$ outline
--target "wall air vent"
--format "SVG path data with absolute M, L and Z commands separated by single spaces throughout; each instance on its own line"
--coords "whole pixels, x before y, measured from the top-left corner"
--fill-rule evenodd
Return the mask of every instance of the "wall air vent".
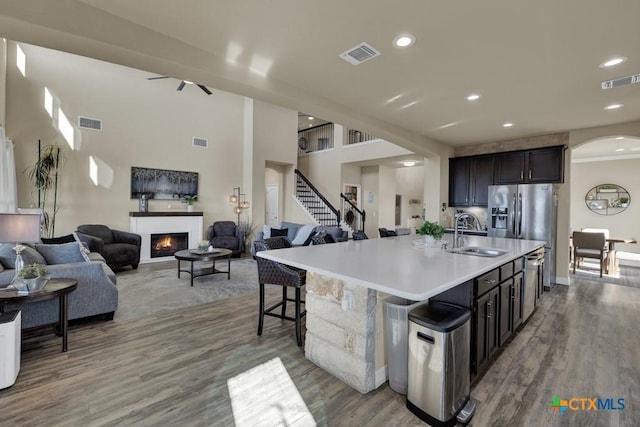
M 208 139 L 204 138 L 197 137 L 193 137 L 193 146 L 199 147 L 208 148 Z
M 341 58 L 354 65 L 358 65 L 380 55 L 380 52 L 367 43 L 363 42 L 351 49 L 339 55 Z
M 82 129 L 85 129 L 98 131 L 102 131 L 102 120 L 98 119 L 80 116 L 78 116 L 78 127 Z
M 640 74 L 636 74 L 634 75 L 628 76 L 602 82 L 601 86 L 603 90 L 614 88 L 620 86 L 631 84 L 635 84 L 640 83 Z

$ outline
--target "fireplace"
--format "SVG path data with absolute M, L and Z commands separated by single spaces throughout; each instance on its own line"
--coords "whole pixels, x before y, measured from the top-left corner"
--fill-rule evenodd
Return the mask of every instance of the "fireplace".
M 188 249 L 189 239 L 189 233 L 185 232 L 186 233 L 172 233 L 150 234 L 150 257 L 154 258 L 172 256 L 178 251 L 185 249 Z

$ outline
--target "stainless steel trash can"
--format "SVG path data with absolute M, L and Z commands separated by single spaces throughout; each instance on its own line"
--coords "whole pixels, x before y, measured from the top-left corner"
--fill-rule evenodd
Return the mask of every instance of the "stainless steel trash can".
M 409 339 L 407 408 L 421 419 L 433 426 L 453 426 L 456 422 L 456 417 L 468 400 L 470 391 L 470 310 L 451 304 L 439 302 L 430 303 L 413 309 L 409 314 Z
M 386 351 L 389 381 L 389 385 L 394 391 L 406 395 L 408 387 L 408 367 L 407 363 L 408 357 L 408 334 L 409 326 L 408 315 L 410 311 L 420 305 L 426 304 L 426 301 L 414 301 L 394 296 L 389 296 L 383 302 L 383 310 L 385 322 L 385 333 Z

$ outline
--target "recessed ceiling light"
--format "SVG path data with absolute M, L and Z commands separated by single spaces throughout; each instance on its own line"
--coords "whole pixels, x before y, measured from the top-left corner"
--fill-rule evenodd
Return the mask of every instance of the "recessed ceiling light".
M 608 60 L 604 62 L 599 65 L 600 68 L 604 68 L 614 66 L 620 64 L 624 62 L 629 58 L 626 57 L 616 57 Z
M 402 48 L 408 47 L 414 44 L 415 42 L 415 38 L 413 35 L 409 34 L 405 34 L 398 36 L 394 39 L 393 43 L 395 47 Z
M 622 104 L 611 104 L 605 107 L 604 108 L 604 109 L 609 110 L 618 109 L 622 107 L 624 105 Z
M 309 124 L 309 127 L 312 127 L 313 125 L 314 124 Z
M 617 140 L 622 140 L 625 138 L 622 136 L 614 138 Z
M 616 152 L 620 152 L 624 151 L 624 148 L 620 148 L 615 150 Z
M 185 83 L 190 85 L 195 84 L 193 82 L 186 80 L 184 80 Z
M 310 116 L 309 115 L 308 120 L 314 120 L 314 117 Z
M 467 100 L 471 101 L 479 99 L 480 96 L 476 94 L 472 94 L 467 97 Z
M 505 127 L 512 127 L 513 125 L 513 123 L 509 122 L 505 123 L 504 122 L 503 127 L 507 128 Z
M 414 161 L 404 161 L 403 164 L 405 166 L 410 167 L 415 165 L 417 163 Z

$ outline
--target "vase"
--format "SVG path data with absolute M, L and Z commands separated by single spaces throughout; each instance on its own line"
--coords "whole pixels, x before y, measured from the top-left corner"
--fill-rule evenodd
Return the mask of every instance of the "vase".
M 35 278 L 21 279 L 22 282 L 25 283 L 28 291 L 35 291 L 43 289 L 46 285 L 50 278 L 51 277 L 45 276 L 41 276 Z
M 425 246 L 431 246 L 435 245 L 436 241 L 436 240 L 433 236 L 427 235 L 425 235 Z
M 187 212 L 193 212 L 194 206 L 190 204 L 188 204 L 187 207 Z

